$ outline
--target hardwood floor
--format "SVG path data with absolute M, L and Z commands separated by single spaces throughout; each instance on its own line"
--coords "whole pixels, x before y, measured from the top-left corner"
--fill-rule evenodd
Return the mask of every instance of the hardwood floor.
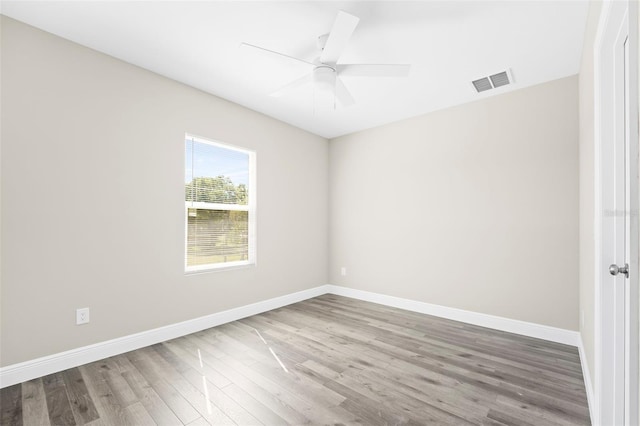
M 359 424 L 550 425 L 589 424 L 589 411 L 577 348 L 332 295 L 326 295 L 152 346 L 6 388 L 1 391 L 1 425 L 204 425 Z

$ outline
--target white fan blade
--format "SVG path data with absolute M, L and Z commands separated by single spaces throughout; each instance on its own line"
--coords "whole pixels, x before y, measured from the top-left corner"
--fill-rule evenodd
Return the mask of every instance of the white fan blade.
M 312 66 L 316 65 L 305 60 L 294 57 L 275 51 L 251 44 L 243 42 L 240 45 L 241 48 L 249 48 L 256 49 L 264 53 L 278 55 L 279 57 L 288 59 L 294 61 L 298 63 L 303 63 Z
M 343 107 L 347 107 L 355 104 L 355 100 L 349 91 L 340 79 L 341 78 L 336 78 L 335 95 L 338 100 Z
M 269 95 L 273 97 L 279 97 L 283 95 L 287 91 L 304 85 L 312 82 L 312 75 L 308 74 L 289 83 Z
M 412 66 L 408 64 L 341 64 L 336 66 L 337 73 L 341 76 L 352 76 L 375 77 L 407 77 Z
M 339 11 L 328 38 L 320 57 L 320 61 L 325 64 L 335 64 L 345 48 L 347 43 L 359 21 L 359 18 L 342 11 Z

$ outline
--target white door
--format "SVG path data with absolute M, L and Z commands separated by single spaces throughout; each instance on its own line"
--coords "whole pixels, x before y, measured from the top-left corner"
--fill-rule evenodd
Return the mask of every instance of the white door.
M 638 83 L 637 2 L 613 1 L 604 3 L 596 50 L 596 103 L 597 145 L 596 158 L 599 163 L 596 169 L 599 193 L 597 212 L 599 230 L 596 234 L 597 242 L 597 263 L 596 306 L 598 324 L 596 330 L 596 397 L 598 409 L 596 423 L 604 425 L 638 425 L 638 365 L 638 343 L 640 339 L 638 332 L 638 166 Z

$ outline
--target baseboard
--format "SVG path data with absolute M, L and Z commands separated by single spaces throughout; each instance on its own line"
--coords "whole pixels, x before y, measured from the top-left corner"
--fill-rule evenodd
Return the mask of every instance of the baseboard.
M 595 395 L 588 364 L 583 343 L 582 337 L 580 334 L 578 348 L 586 391 L 590 415 L 590 418 L 593 424 L 594 419 L 596 419 L 595 414 Z
M 334 294 L 412 311 L 494 329 L 546 340 L 573 346 L 579 346 L 579 332 L 507 318 L 422 302 L 366 291 L 334 285 L 328 285 L 328 292 Z
M 344 296 L 472 324 L 560 343 L 581 347 L 580 336 L 578 332 L 448 307 L 334 285 L 325 285 L 278 297 L 175 324 L 79 348 L 0 368 L 0 389 L 8 386 L 123 353 L 213 327 L 328 293 Z M 588 369 L 584 368 L 590 408 L 593 394 Z M 581 359 L 586 362 L 582 352 Z
M 67 369 L 172 339 L 271 310 L 327 293 L 328 286 L 324 285 L 232 309 L 194 319 L 91 345 L 0 368 L 0 388 L 2 388 Z

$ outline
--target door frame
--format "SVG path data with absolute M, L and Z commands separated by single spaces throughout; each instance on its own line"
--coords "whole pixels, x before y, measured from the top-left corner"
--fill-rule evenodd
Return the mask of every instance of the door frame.
M 607 1 L 603 3 L 594 48 L 594 110 L 595 126 L 594 131 L 595 227 L 594 231 L 595 251 L 595 388 L 594 424 L 622 424 L 622 419 L 628 424 L 638 424 L 638 389 L 639 385 L 638 372 L 640 368 L 638 364 L 638 292 L 638 263 L 636 258 L 629 262 L 632 268 L 627 290 L 627 308 L 626 329 L 633 332 L 631 341 L 625 338 L 624 365 L 615 365 L 614 331 L 615 329 L 613 310 L 616 301 L 612 298 L 611 281 L 607 268 L 608 259 L 603 254 L 603 225 L 605 217 L 603 198 L 603 189 L 607 182 L 607 164 L 602 160 L 608 156 L 602 152 L 613 138 L 615 117 L 611 114 L 615 104 L 613 71 L 611 65 L 614 50 L 608 48 L 614 45 L 623 20 L 628 18 L 629 45 L 628 77 L 629 107 L 631 128 L 630 141 L 631 151 L 629 156 L 632 170 L 630 182 L 631 202 L 629 206 L 632 234 L 631 244 L 635 244 L 635 254 L 638 246 L 638 157 L 638 9 L 637 1 Z M 621 385 L 625 390 L 624 401 L 615 395 L 614 389 L 620 389 Z

